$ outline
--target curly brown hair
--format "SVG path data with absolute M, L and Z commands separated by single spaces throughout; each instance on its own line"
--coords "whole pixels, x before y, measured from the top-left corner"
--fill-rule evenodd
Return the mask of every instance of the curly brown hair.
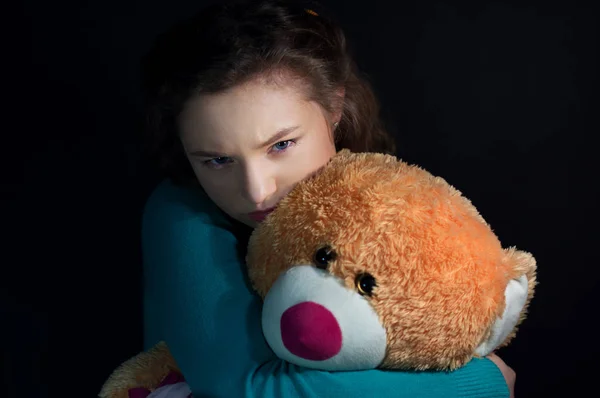
M 195 176 L 184 152 L 178 134 L 177 119 L 185 103 L 193 96 L 206 93 L 218 93 L 258 77 L 282 71 L 300 78 L 308 89 L 308 96 L 330 112 L 340 106 L 340 89 L 344 91 L 341 119 L 335 131 L 336 148 L 360 152 L 395 153 L 395 142 L 385 129 L 379 114 L 379 104 L 371 86 L 360 73 L 348 50 L 345 36 L 340 26 L 316 3 L 306 3 L 277 0 L 261 0 L 213 5 L 174 26 L 158 37 L 153 46 L 143 60 L 143 84 L 147 113 L 146 125 L 147 139 L 146 151 L 156 162 L 163 175 L 178 184 L 197 184 Z

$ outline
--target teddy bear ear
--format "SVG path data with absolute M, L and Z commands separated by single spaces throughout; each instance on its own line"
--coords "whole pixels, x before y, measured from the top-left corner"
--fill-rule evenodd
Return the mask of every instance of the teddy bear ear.
M 504 249 L 503 264 L 511 279 L 505 289 L 505 307 L 502 315 L 497 318 L 493 324 L 486 339 L 476 348 L 476 354 L 482 356 L 488 355 L 496 349 L 508 344 L 511 339 L 515 336 L 517 327 L 525 318 L 528 305 L 534 294 L 535 287 L 537 283 L 536 276 L 537 266 L 535 258 L 530 253 L 512 248 Z
M 475 353 L 482 357 L 488 355 L 504 343 L 520 321 L 522 311 L 524 310 L 528 297 L 528 281 L 526 275 L 522 275 L 517 279 L 511 279 L 508 284 L 505 290 L 505 307 L 502 315 L 497 318 L 493 324 L 486 339 L 476 348 Z

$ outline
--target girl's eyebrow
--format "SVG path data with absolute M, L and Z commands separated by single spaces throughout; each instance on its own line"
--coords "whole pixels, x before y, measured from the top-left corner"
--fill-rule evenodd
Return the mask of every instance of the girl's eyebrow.
M 295 125 L 297 126 L 293 126 L 281 129 L 277 132 L 270 138 L 263 143 L 259 145 L 256 149 L 260 149 L 265 147 L 274 145 L 287 135 L 298 129 L 301 126 Z
M 283 128 L 278 131 L 271 137 L 263 143 L 258 145 L 257 149 L 260 149 L 269 146 L 273 145 L 289 134 L 297 130 L 300 126 L 296 125 L 298 126 L 294 126 Z M 199 150 L 196 150 L 189 152 L 189 156 L 202 157 L 214 158 L 223 157 L 227 157 L 227 155 L 222 153 L 209 151 Z
M 220 157 L 227 157 L 227 155 L 221 153 L 206 151 L 200 150 L 196 150 L 188 153 L 190 156 L 201 157 L 217 158 Z

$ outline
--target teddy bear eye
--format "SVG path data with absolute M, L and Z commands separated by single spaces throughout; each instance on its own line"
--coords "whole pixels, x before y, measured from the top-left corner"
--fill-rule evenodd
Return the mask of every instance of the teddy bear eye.
M 355 281 L 356 286 L 359 294 L 363 295 L 372 296 L 373 290 L 377 285 L 376 280 L 371 274 L 367 273 L 361 273 L 356 276 Z
M 325 270 L 331 261 L 334 261 L 336 257 L 335 251 L 329 246 L 325 246 L 318 249 L 315 253 L 314 257 L 314 261 L 317 266 L 317 268 Z

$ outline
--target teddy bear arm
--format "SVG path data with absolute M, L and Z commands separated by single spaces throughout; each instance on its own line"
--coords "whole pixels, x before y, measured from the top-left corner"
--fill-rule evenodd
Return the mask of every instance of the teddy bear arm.
M 142 352 L 127 360 L 113 371 L 102 387 L 99 398 L 129 398 L 129 390 L 135 388 L 143 388 L 151 390 L 155 389 L 166 376 L 171 372 L 178 372 L 179 370 L 167 346 L 163 341 L 156 345 L 147 351 Z

